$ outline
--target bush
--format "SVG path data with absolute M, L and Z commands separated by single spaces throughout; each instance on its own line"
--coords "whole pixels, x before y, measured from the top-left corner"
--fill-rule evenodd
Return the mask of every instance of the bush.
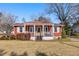
M 6 36 L 8 37 L 4 36 L 0 37 L 0 40 L 15 40 L 15 36 L 13 35 L 9 36 Z
M 9 40 L 9 38 L 4 36 L 2 36 L 1 38 L 0 36 L 0 40 Z
M 10 38 L 10 40 L 15 40 L 17 38 L 13 35 L 11 35 Z
M 66 38 L 66 31 L 64 29 L 62 32 L 62 38 Z
M 17 39 L 22 40 L 29 40 L 30 38 L 30 33 L 25 34 L 23 33 L 19 34 L 16 35 Z
M 15 35 L 17 36 L 14 35 L 6 36 L 7 35 L 0 37 L 0 40 L 16 40 L 14 39 L 21 40 L 30 40 L 30 33 L 24 34 L 26 33 L 23 33 L 19 34 Z
M 48 55 L 42 52 L 37 51 L 35 55 L 38 56 L 46 56 Z

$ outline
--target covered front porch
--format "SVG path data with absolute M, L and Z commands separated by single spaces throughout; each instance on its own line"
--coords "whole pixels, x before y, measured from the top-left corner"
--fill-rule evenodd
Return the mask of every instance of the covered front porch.
M 49 38 L 53 39 L 53 26 L 51 25 L 44 24 L 40 25 L 36 25 L 34 24 L 32 25 L 26 25 L 25 27 L 25 31 L 26 33 L 30 33 L 32 41 L 33 40 L 35 40 L 39 38 L 44 39 L 51 39 Z

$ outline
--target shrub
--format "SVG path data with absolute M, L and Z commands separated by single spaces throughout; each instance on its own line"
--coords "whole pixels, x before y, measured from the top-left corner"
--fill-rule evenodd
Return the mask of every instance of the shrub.
M 0 40 L 15 40 L 15 36 L 13 35 L 7 37 L 5 36 L 0 37 Z
M 30 38 L 30 33 L 25 34 L 23 33 L 19 34 L 18 33 L 16 37 L 18 38 L 16 39 L 23 40 L 29 40 Z
M 11 35 L 10 38 L 10 40 L 15 40 L 17 38 L 13 35 Z
M 66 38 L 66 31 L 64 29 L 62 32 L 62 38 Z
M 48 55 L 42 52 L 37 51 L 35 55 L 38 56 L 46 56 Z
M 9 38 L 4 36 L 3 35 L 0 39 L 1 40 L 9 40 Z

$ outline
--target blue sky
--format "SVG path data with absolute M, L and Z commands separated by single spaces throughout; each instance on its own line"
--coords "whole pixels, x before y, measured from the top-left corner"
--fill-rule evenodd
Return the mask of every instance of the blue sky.
M 27 20 L 25 21 L 31 21 L 32 19 L 33 18 L 34 18 L 42 14 L 43 12 L 44 14 L 44 12 L 47 7 L 47 5 L 43 3 L 3 3 L 1 4 L 0 2 L 0 11 L 3 12 L 9 13 L 14 15 L 17 16 L 18 16 L 17 21 L 17 22 L 21 22 L 21 20 L 23 17 Z M 57 23 L 60 21 L 56 19 L 54 15 L 46 15 L 47 17 L 51 17 L 49 18 L 53 21 L 51 22 Z

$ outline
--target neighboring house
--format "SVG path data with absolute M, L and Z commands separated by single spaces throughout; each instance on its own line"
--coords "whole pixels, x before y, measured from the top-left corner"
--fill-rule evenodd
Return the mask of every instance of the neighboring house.
M 79 33 L 79 21 L 77 21 L 77 22 L 73 24 L 72 29 L 74 33 Z
M 18 34 L 20 34 L 25 33 L 23 34 L 29 33 L 30 35 L 30 40 L 36 40 L 36 38 L 41 36 L 42 40 L 53 40 L 55 38 L 61 38 L 62 31 L 63 25 L 59 24 L 54 24 L 50 22 L 41 20 L 42 21 L 38 20 L 35 20 L 35 21 L 23 23 L 16 23 L 14 26 L 14 28 L 12 33 L 16 36 Z
M 75 33 L 79 33 L 79 25 L 77 25 L 73 27 L 73 32 Z

